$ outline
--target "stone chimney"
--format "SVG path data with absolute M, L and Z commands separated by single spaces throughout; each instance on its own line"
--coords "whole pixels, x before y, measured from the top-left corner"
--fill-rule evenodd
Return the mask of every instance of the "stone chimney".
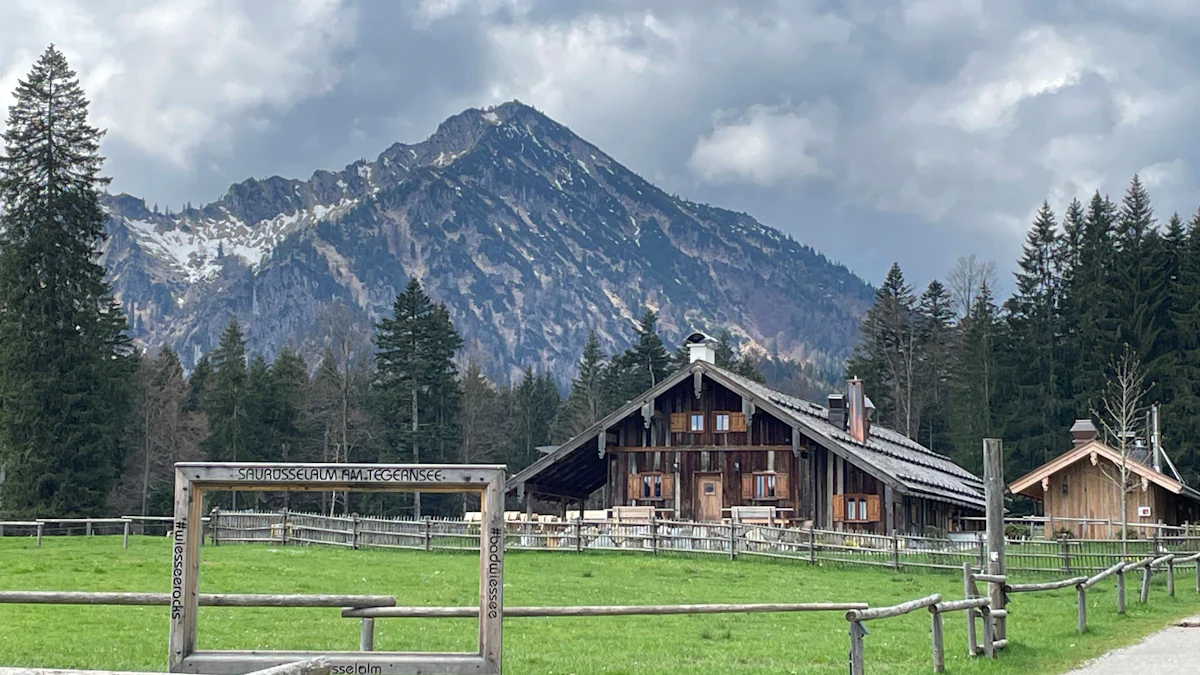
M 869 429 L 867 417 L 866 399 L 862 380 L 853 378 L 848 381 L 847 412 L 848 430 L 851 436 L 860 443 L 866 443 L 869 433 Z
M 685 341 L 687 345 L 689 356 L 689 362 L 694 363 L 698 361 L 703 361 L 715 365 L 715 352 L 716 340 L 710 336 L 700 332 L 696 332 L 687 337 Z
M 1082 445 L 1098 438 L 1098 430 L 1090 419 L 1077 419 L 1070 429 L 1073 442 L 1073 447 L 1078 447 Z
M 828 422 L 840 430 L 845 430 L 847 418 L 846 401 L 844 395 L 840 393 L 837 393 L 828 395 Z

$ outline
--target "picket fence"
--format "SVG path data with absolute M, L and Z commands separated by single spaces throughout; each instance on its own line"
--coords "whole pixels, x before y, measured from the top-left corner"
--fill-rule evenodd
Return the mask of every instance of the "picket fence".
M 896 569 L 921 568 L 961 571 L 965 562 L 983 568 L 985 561 L 985 543 L 981 533 L 960 533 L 949 539 L 898 535 L 893 536 L 729 522 L 713 523 L 661 520 L 639 522 L 581 519 L 550 522 L 511 521 L 506 523 L 507 549 L 571 552 L 610 551 L 719 555 L 733 559 L 743 555 L 780 558 L 819 563 L 866 565 Z M 331 516 L 299 512 L 215 511 L 210 515 L 209 540 L 212 544 L 257 543 L 280 545 L 320 545 L 359 549 L 373 548 L 439 551 L 479 551 L 479 523 L 459 520 L 386 518 L 359 516 Z M 1011 572 L 1052 573 L 1099 572 L 1126 558 L 1200 552 L 1200 537 L 1172 536 L 1128 541 L 1128 555 L 1123 555 L 1120 540 L 1009 540 L 1006 551 L 1007 567 Z

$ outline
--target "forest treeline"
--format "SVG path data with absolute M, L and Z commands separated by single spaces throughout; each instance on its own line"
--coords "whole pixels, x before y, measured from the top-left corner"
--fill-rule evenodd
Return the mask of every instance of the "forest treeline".
M 1153 214 L 1150 197 L 1138 177 L 1134 176 L 1119 206 L 1098 192 L 1086 203 L 1073 199 L 1059 215 L 1048 202 L 1042 204 L 1028 233 L 1017 268 L 1013 295 L 1000 303 L 992 294 L 996 279 L 994 266 L 963 258 L 944 282 L 933 280 L 918 296 L 896 264 L 891 267 L 862 326 L 861 338 L 846 373 L 860 376 L 886 424 L 979 472 L 982 437 L 1005 439 L 1005 476 L 1015 478 L 1072 447 L 1069 429 L 1075 419 L 1090 418 L 1104 428 L 1103 396 L 1114 362 L 1128 351 L 1139 363 L 1145 377 L 1144 404 L 1159 403 L 1162 445 L 1190 485 L 1200 478 L 1200 263 L 1200 210 L 1187 223 L 1176 213 L 1160 224 Z
M 170 348 L 144 353 L 129 343 L 125 313 L 114 299 L 98 254 L 106 237 L 99 191 L 109 180 L 101 175 L 100 130 L 88 124 L 88 102 L 64 55 L 51 45 L 18 85 L 4 132 L 0 168 L 0 362 L 0 517 L 39 517 L 124 513 L 163 514 L 171 511 L 175 461 L 468 462 L 504 463 L 515 472 L 538 458 L 539 447 L 568 439 L 687 362 L 683 351 L 669 351 L 658 334 L 656 313 L 645 311 L 628 350 L 605 356 L 594 333 L 588 340 L 574 381 L 564 398 L 549 373 L 528 370 L 514 386 L 496 386 L 483 375 L 478 363 L 457 361 L 462 341 L 444 306 L 432 302 L 415 278 L 397 295 L 391 316 L 366 326 L 344 304 L 326 303 L 317 319 L 325 347 L 314 364 L 286 348 L 271 362 L 247 351 L 241 327 L 232 319 L 215 348 L 188 374 Z M 326 513 L 443 514 L 461 510 L 458 499 L 438 496 L 346 494 L 215 494 L 213 503 L 230 507 L 319 509 Z M 801 390 L 816 385 L 824 373 L 777 358 L 737 359 L 731 336 L 723 330 L 717 349 L 721 364 L 760 379 L 759 364 L 781 385 Z

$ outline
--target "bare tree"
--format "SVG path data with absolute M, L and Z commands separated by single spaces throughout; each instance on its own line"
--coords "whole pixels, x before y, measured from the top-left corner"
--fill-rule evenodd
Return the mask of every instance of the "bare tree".
M 979 261 L 975 254 L 958 257 L 955 267 L 947 275 L 947 283 L 951 298 L 951 305 L 959 321 L 971 315 L 971 310 L 985 285 L 990 288 L 995 288 L 998 280 L 995 261 Z
M 1106 388 L 1102 401 L 1103 411 L 1097 416 L 1109 437 L 1114 439 L 1121 460 L 1114 470 L 1109 470 L 1106 464 L 1100 464 L 1101 471 L 1121 492 L 1121 536 L 1122 556 L 1128 556 L 1127 536 L 1128 522 L 1128 495 L 1137 485 L 1130 482 L 1130 470 L 1128 464 L 1133 446 L 1132 442 L 1145 412 L 1144 399 L 1146 392 L 1141 362 L 1128 345 L 1124 345 L 1123 353 L 1114 359 L 1111 370 L 1106 379 Z
M 136 407 L 129 434 L 129 443 L 123 474 L 110 498 L 111 505 L 123 511 L 137 510 L 142 515 L 148 515 L 150 494 L 173 480 L 174 462 L 198 459 L 200 455 L 199 442 L 206 434 L 203 413 L 188 410 L 189 385 L 177 356 L 169 350 L 163 350 L 154 359 L 143 355 L 138 366 Z
M 353 451 L 371 440 L 369 420 L 365 405 L 372 361 L 372 348 L 369 328 L 359 315 L 342 302 L 333 302 L 322 307 L 318 312 L 317 323 L 319 333 L 323 336 L 325 347 L 313 384 L 312 413 L 320 425 L 323 443 L 323 461 L 337 463 L 350 462 Z M 348 511 L 348 493 L 334 493 L 329 494 L 328 513 L 334 515 L 340 500 L 344 514 Z
M 498 431 L 505 426 L 505 405 L 500 393 L 485 376 L 474 361 L 470 361 L 462 377 L 459 419 L 460 434 L 459 461 L 465 464 L 482 463 L 494 458 L 498 454 L 505 439 Z M 469 508 L 471 495 L 463 493 L 464 514 Z

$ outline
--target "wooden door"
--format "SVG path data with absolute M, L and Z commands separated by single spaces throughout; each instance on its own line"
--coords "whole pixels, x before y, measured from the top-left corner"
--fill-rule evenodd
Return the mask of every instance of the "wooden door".
M 721 521 L 723 500 L 722 489 L 722 476 L 718 474 L 703 474 L 695 476 L 696 484 L 695 491 L 696 499 L 695 520 L 702 522 L 717 522 Z

